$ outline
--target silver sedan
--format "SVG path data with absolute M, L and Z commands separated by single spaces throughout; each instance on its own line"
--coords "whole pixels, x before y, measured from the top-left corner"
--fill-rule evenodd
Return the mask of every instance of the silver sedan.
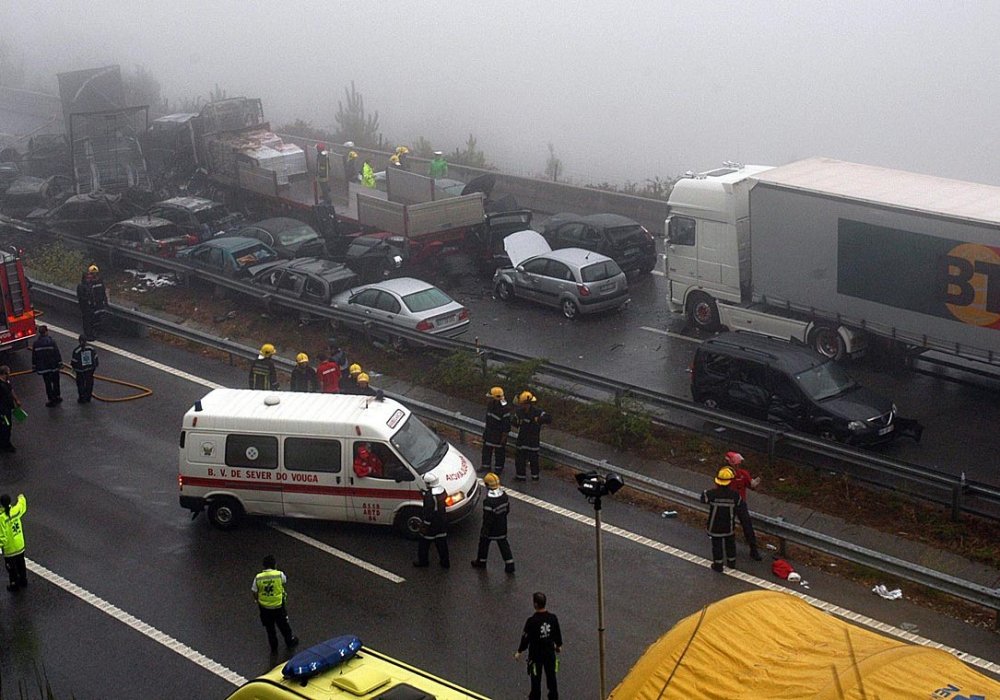
M 333 308 L 345 313 L 345 317 L 337 320 L 336 324 L 365 330 L 377 339 L 387 341 L 395 347 L 402 348 L 409 340 L 393 333 L 393 329 L 404 329 L 452 338 L 464 333 L 469 327 L 469 310 L 436 287 L 426 282 L 413 278 L 395 278 L 361 286 L 336 295 L 330 303 Z

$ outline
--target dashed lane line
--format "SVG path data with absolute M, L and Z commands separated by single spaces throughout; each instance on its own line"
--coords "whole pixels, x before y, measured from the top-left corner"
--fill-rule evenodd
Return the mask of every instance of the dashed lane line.
M 947 652 L 967 663 L 995 674 L 1000 674 L 1000 663 L 993 662 L 874 619 L 801 592 L 739 570 L 726 569 L 725 574 L 762 589 L 786 593 L 798 597 L 814 607 L 847 620 L 920 646 L 937 649 Z M 705 568 L 710 568 L 711 562 L 704 558 L 672 546 L 612 525 L 602 521 L 602 531 Z M 508 495 L 518 500 L 593 528 L 596 521 L 592 518 L 512 489 L 507 489 Z
M 41 565 L 31 560 L 26 560 L 27 568 L 35 574 L 147 637 L 235 686 L 240 686 L 247 682 L 246 678 L 163 632 Z
M 272 524 L 272 528 L 277 531 L 354 565 L 360 568 L 397 584 L 405 582 L 404 578 L 345 552 L 330 546 L 320 541 L 298 532 L 280 525 Z
M 640 329 L 649 332 L 695 343 L 700 344 L 702 341 L 696 338 L 689 337 L 684 335 L 656 328 L 645 326 L 641 326 Z

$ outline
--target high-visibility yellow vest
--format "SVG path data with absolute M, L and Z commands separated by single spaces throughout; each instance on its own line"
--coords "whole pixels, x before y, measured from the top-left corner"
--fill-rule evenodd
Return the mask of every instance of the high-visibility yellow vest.
M 266 608 L 272 609 L 281 607 L 284 603 L 285 595 L 284 585 L 282 579 L 283 575 L 281 571 L 273 569 L 267 569 L 256 575 L 255 580 L 257 591 L 257 599 L 260 606 Z
M 13 556 L 23 553 L 25 549 L 24 535 L 21 520 L 26 510 L 26 500 L 22 493 L 18 498 L 16 502 L 10 506 L 9 515 L 0 508 L 0 537 L 3 543 L 3 554 L 7 557 Z

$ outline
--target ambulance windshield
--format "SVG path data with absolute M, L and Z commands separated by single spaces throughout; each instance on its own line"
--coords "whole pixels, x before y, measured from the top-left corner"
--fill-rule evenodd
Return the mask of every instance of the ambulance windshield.
M 392 444 L 403 458 L 421 475 L 428 472 L 438 465 L 448 451 L 448 443 L 443 440 L 418 419 L 415 415 L 411 414 L 391 439 Z

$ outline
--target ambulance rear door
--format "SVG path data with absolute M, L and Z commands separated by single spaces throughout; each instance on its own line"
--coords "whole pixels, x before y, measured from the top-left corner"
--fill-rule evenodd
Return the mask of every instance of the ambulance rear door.
M 352 519 L 348 507 L 348 485 L 345 481 L 346 472 L 343 457 L 344 441 L 339 439 L 285 436 L 283 440 L 283 469 L 280 475 L 282 487 L 281 493 L 285 516 L 344 521 Z
M 394 522 L 395 513 L 404 502 L 409 501 L 417 505 L 423 501 L 414 473 L 405 466 L 388 443 L 371 440 L 354 440 L 351 448 L 352 466 L 348 474 L 350 489 L 349 507 L 352 511 L 352 520 L 390 525 Z M 368 452 L 368 458 L 363 457 L 363 450 Z
M 277 449 L 278 439 L 272 435 L 229 433 L 188 430 L 185 441 L 185 463 L 182 473 L 185 490 L 198 489 L 190 494 L 208 497 L 215 495 L 231 495 L 239 500 L 248 515 L 282 515 L 281 488 L 277 477 L 278 455 Z

